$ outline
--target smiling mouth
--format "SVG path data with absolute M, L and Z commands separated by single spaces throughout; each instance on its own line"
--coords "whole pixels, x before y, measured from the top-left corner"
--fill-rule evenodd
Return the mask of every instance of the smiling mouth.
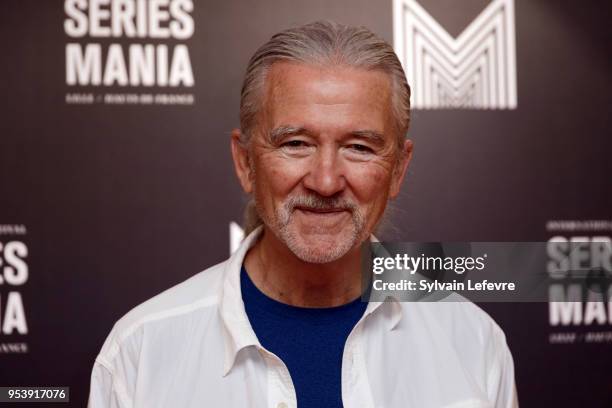
M 318 209 L 312 208 L 296 207 L 296 215 L 301 218 L 307 223 L 313 225 L 324 226 L 330 227 L 339 225 L 350 218 L 350 210 L 338 208 L 332 209 Z
M 351 210 L 344 208 L 329 208 L 325 209 L 301 207 L 295 207 L 295 211 L 294 214 L 298 224 L 303 228 L 302 232 L 305 233 L 322 234 L 337 233 L 351 220 Z
M 348 211 L 348 210 L 344 208 L 322 209 L 312 208 L 301 207 L 297 207 L 294 209 L 307 213 L 321 214 L 323 215 L 328 214 L 332 214 L 331 215 L 343 212 Z

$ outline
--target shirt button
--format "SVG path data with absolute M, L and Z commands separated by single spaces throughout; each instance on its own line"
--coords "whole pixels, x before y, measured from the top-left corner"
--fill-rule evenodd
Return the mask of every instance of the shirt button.
M 277 404 L 277 408 L 288 408 L 288 405 L 284 402 L 279 403 Z

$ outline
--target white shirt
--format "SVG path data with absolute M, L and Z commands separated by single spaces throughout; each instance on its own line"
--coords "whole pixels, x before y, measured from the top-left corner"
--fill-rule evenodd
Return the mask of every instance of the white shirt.
M 89 408 L 167 407 L 230 408 L 246 407 L 297 408 L 296 395 L 288 369 L 278 357 L 261 346 L 246 315 L 240 289 L 240 270 L 245 255 L 261 231 L 261 227 L 248 236 L 229 259 L 204 271 L 137 306 L 115 324 L 95 361 L 91 377 Z M 417 302 L 403 303 L 391 300 L 386 302 L 370 302 L 364 314 L 347 338 L 342 359 L 342 399 L 345 408 L 389 408 L 394 407 L 445 408 L 517 407 L 513 361 L 502 330 L 483 310 L 468 302 Z

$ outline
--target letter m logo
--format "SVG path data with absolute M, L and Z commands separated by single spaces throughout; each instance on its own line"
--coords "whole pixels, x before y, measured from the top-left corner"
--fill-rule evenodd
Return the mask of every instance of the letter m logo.
M 408 81 L 412 88 L 411 104 L 414 108 L 429 109 L 461 108 L 466 109 L 515 109 L 517 105 L 516 64 L 514 9 L 513 0 L 493 0 L 463 31 L 458 37 L 454 39 L 416 0 L 393 0 L 394 30 L 394 48 L 403 65 Z

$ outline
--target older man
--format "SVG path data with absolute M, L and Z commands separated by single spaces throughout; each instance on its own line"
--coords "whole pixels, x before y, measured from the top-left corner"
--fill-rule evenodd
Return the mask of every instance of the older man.
M 323 21 L 280 32 L 263 45 L 249 62 L 241 98 L 241 129 L 232 132 L 231 147 L 237 176 L 244 191 L 253 197 L 247 209 L 247 237 L 232 257 L 140 305 L 117 322 L 95 362 L 89 403 L 91 407 L 439 407 L 516 407 L 512 360 L 502 330 L 482 311 L 470 303 L 400 303 L 396 300 L 382 303 L 361 301 L 360 246 L 378 225 L 388 201 L 397 196 L 412 154 L 412 143 L 405 138 L 409 123 L 409 89 L 401 66 L 391 47 L 368 30 Z

